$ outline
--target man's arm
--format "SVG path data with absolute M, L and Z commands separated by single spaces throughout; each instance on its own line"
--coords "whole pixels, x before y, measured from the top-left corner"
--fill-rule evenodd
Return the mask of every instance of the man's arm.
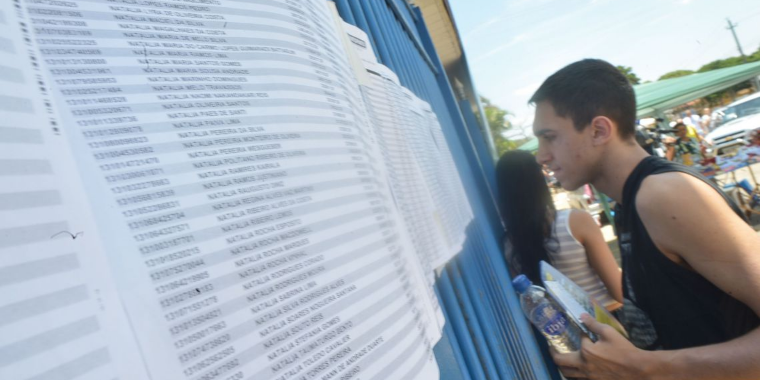
M 669 259 L 704 276 L 707 280 L 748 306 L 760 316 L 760 237 L 734 213 L 719 194 L 700 180 L 682 173 L 668 173 L 649 177 L 643 182 L 637 197 L 637 209 L 644 225 L 657 246 Z M 615 378 L 620 379 L 760 379 L 760 329 L 756 329 L 742 337 L 720 344 L 680 350 L 645 352 L 637 349 L 605 327 L 589 322 L 589 327 L 601 332 L 601 340 L 594 344 L 585 338 L 580 354 L 555 355 L 555 360 L 567 376 L 597 379 Z
M 681 173 L 668 173 L 649 177 L 643 182 L 637 197 L 637 210 L 650 236 L 661 251 L 671 260 L 700 274 L 723 291 L 750 307 L 756 314 L 760 315 L 760 236 L 729 207 L 721 196 L 708 185 L 695 177 Z M 669 373 L 694 379 L 760 379 L 760 331 L 756 329 L 745 336 L 723 344 L 670 352 L 662 358 L 667 360 L 659 365 Z

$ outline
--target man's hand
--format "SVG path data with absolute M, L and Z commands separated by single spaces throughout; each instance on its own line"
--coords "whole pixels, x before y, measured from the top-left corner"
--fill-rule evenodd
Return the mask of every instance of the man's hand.
M 637 348 L 624 337 L 610 326 L 600 323 L 585 313 L 581 318 L 589 330 L 598 336 L 599 340 L 595 343 L 586 337 L 582 339 L 581 351 L 565 354 L 560 354 L 553 351 L 552 355 L 555 362 L 566 377 L 596 379 L 647 379 L 648 353 Z

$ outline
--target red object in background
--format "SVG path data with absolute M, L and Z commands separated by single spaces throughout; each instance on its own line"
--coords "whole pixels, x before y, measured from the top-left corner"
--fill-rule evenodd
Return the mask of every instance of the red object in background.
M 590 185 L 586 184 L 585 186 L 584 184 L 584 193 L 586 196 L 586 203 L 590 205 L 596 202 L 596 201 L 594 193 L 591 188 Z

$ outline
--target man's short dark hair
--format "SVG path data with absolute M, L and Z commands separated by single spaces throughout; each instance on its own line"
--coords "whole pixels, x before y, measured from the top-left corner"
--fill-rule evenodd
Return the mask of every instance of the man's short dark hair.
M 682 127 L 686 128 L 686 124 L 683 123 L 683 122 L 680 122 L 676 123 L 673 127 L 673 129 L 679 129 L 677 128 Z
M 544 82 L 530 99 L 531 104 L 547 101 L 553 106 L 557 115 L 561 117 L 569 117 L 573 122 L 576 130 L 581 131 L 597 116 L 606 116 L 612 120 L 618 125 L 620 138 L 626 139 L 634 136 L 636 121 L 636 101 L 633 89 L 627 78 L 615 67 L 606 61 L 595 59 L 585 59 L 566 66 L 549 77 Z

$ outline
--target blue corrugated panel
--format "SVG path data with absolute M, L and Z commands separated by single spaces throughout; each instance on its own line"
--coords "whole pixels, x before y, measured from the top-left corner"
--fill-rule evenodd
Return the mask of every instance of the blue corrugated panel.
M 367 19 L 365 17 L 361 2 L 360 0 L 348 0 L 349 6 L 354 16 L 356 23 L 351 24 L 363 29 L 367 35 L 371 45 L 372 45 L 372 49 L 377 59 L 380 60 L 378 50 L 373 36 L 370 32 L 370 30 Z
M 501 221 L 495 209 L 493 196 L 494 182 L 493 163 L 478 125 L 468 106 L 458 104 L 436 52 L 420 11 L 403 0 L 335 0 L 343 19 L 361 28 L 367 33 L 380 61 L 395 72 L 402 84 L 431 105 L 439 120 L 458 169 L 475 216 L 467 231 L 467 239 L 463 251 L 446 269 L 437 281 L 437 289 L 447 321 L 442 339 L 435 351 L 440 364 L 442 379 L 550 379 L 550 374 L 530 326 L 522 315 L 502 254 L 499 241 L 503 232 Z
M 352 11 L 349 7 L 347 0 L 334 0 L 337 8 L 343 20 L 353 25 L 357 24 Z

